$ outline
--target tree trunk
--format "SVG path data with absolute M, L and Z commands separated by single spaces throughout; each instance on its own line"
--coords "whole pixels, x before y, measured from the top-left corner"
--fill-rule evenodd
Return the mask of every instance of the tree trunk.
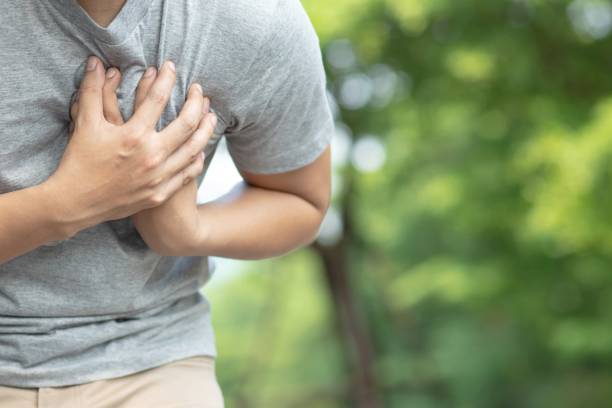
M 338 331 L 343 343 L 345 354 L 345 359 L 348 363 L 352 373 L 351 380 L 350 397 L 359 408 L 375 408 L 382 407 L 374 367 L 375 357 L 372 342 L 365 318 L 357 303 L 351 286 L 350 271 L 350 265 L 348 257 L 346 233 L 341 240 L 333 246 L 327 247 L 316 242 L 311 245 L 322 259 L 325 278 L 334 307 Z M 345 222 L 345 227 L 349 226 Z

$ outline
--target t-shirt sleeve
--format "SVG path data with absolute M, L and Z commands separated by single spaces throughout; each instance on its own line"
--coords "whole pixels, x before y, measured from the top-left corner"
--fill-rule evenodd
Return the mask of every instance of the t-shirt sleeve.
M 310 21 L 299 0 L 279 0 L 270 24 L 256 55 L 245 72 L 244 78 L 236 88 L 236 98 L 238 107 L 235 112 L 235 125 L 225 133 L 228 150 L 234 162 L 239 169 L 255 173 L 281 173 L 300 168 L 314 161 L 330 143 L 334 128 L 334 121 L 327 97 L 326 80 L 318 38 Z

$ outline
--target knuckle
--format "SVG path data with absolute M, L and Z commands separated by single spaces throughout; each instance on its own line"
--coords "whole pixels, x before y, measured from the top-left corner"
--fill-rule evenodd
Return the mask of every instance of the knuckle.
M 165 104 L 166 100 L 166 95 L 164 92 L 157 88 L 151 88 L 147 94 L 147 98 L 151 101 L 156 104 L 162 105 Z
M 82 84 L 79 90 L 80 95 L 89 94 L 97 94 L 100 92 L 100 88 L 97 86 L 93 84 L 83 83 L 85 84 Z
M 148 203 L 153 206 L 157 206 L 162 204 L 166 199 L 166 197 L 164 193 L 157 191 L 154 192 L 154 193 L 149 196 Z
M 207 144 L 209 136 L 208 132 L 205 130 L 199 130 L 198 133 L 197 138 L 197 142 L 199 147 L 202 148 Z
M 144 162 L 144 166 L 145 170 L 152 170 L 156 168 L 162 163 L 163 157 L 162 152 L 158 151 L 148 155 Z
M 198 160 L 194 169 L 195 174 L 193 175 L 196 176 L 201 173 L 204 169 L 204 164 L 202 160 Z
M 185 185 L 189 183 L 195 176 L 197 174 L 191 173 L 193 172 L 186 171 L 183 176 L 182 179 L 182 184 Z
M 152 178 L 148 184 L 148 187 L 151 188 L 155 189 L 163 183 L 164 179 L 162 176 L 158 176 L 153 178 Z
M 202 172 L 204 166 L 204 162 L 201 158 L 201 156 L 200 155 L 190 167 L 188 170 L 188 174 L 192 176 L 196 176 Z
M 137 133 L 127 133 L 122 139 L 122 146 L 127 149 L 133 149 L 137 147 L 141 142 L 142 141 L 142 137 Z
M 193 133 L 198 128 L 199 122 L 198 118 L 193 116 L 194 115 L 185 115 L 180 122 L 184 131 L 187 133 Z
M 204 148 L 206 144 L 206 139 L 202 133 L 203 132 L 196 132 L 192 138 L 190 139 L 188 147 L 191 157 L 194 157 L 195 155 L 200 153 Z
M 192 148 L 191 147 L 190 154 L 191 152 L 190 157 L 193 159 L 197 159 L 199 154 L 201 154 L 201 149 L 198 147 L 200 146 L 196 146 Z

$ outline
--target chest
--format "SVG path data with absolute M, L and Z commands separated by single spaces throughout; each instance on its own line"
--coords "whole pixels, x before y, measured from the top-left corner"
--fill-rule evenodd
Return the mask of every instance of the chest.
M 54 171 L 61 158 L 66 146 L 70 121 L 69 105 L 72 94 L 78 89 L 82 77 L 87 56 L 93 54 L 99 56 L 107 67 L 114 66 L 121 70 L 122 80 L 117 92 L 120 109 L 125 120 L 132 116 L 136 88 L 144 70 L 151 65 L 159 66 L 166 58 L 171 58 L 177 63 L 177 78 L 169 101 L 158 123 L 159 131 L 177 117 L 184 103 L 188 88 L 193 81 L 197 81 L 206 87 L 206 82 L 213 80 L 204 67 L 187 54 L 176 54 L 176 46 L 169 47 L 156 35 L 141 36 L 135 35 L 117 47 L 88 41 L 76 36 L 65 36 L 61 32 L 48 35 L 42 42 L 33 39 L 32 43 L 13 47 L 6 44 L 0 45 L 0 51 L 4 63 L 0 65 L 0 78 L 4 78 L 0 86 L 0 193 L 5 193 L 37 184 L 47 179 Z M 218 113 L 219 120 L 213 136 L 204 152 L 210 156 L 227 127 L 224 113 L 217 108 L 223 106 L 223 95 L 211 96 L 213 109 Z

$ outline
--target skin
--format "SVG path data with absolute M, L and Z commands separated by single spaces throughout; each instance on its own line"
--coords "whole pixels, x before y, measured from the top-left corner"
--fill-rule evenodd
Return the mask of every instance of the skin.
M 331 192 L 331 153 L 329 147 L 311 164 L 293 171 L 275 174 L 255 174 L 238 169 L 245 181 L 237 184 L 230 193 L 214 201 L 200 205 L 196 205 L 197 183 L 193 178 L 173 196 L 160 206 L 133 215 L 134 224 L 147 244 L 159 254 L 177 256 L 198 256 L 211 255 L 243 259 L 258 259 L 281 255 L 312 242 L 316 235 L 328 206 Z M 104 114 L 108 120 L 120 126 L 123 122 L 115 93 L 120 83 L 120 72 L 112 67 L 107 72 L 103 95 Z M 155 81 L 155 75 L 141 78 L 137 89 L 135 107 L 137 108 Z M 207 137 L 211 136 L 214 123 L 208 126 L 200 124 Z M 78 112 L 78 100 L 71 108 L 71 112 Z
M 331 153 L 329 145 L 316 160 L 303 168 L 279 174 L 257 174 L 238 169 L 245 182 L 236 185 L 231 192 L 217 200 L 198 206 L 196 204 L 197 186 L 195 181 L 190 182 L 171 199 L 157 208 L 144 211 L 133 216 L 134 224 L 147 244 L 158 253 L 166 255 L 211 255 L 241 259 L 258 259 L 281 255 L 312 242 L 315 238 L 323 218 L 328 208 L 331 194 Z M 126 0 L 79 0 L 80 4 L 93 20 L 104 26 L 108 25 L 119 12 Z M 116 99 L 109 93 L 105 93 L 105 112 L 118 111 Z M 118 82 L 108 86 L 116 88 Z
M 202 171 L 202 157 L 198 155 L 206 144 L 205 132 L 199 131 L 205 110 L 195 113 L 197 103 L 185 104 L 178 117 L 161 132 L 156 132 L 154 127 L 167 103 L 176 76 L 171 63 L 163 65 L 141 104 L 128 121 L 120 126 L 106 119 L 104 113 L 105 77 L 101 61 L 93 56 L 80 84 L 78 107 L 69 143 L 55 173 L 43 183 L 24 189 L 0 195 L 0 264 L 47 243 L 67 239 L 84 229 L 106 221 L 134 215 L 135 224 L 145 239 L 159 253 L 173 255 L 211 255 L 241 259 L 257 259 L 280 255 L 307 244 L 314 239 L 329 205 L 331 190 L 331 157 L 329 145 L 313 163 L 293 171 L 277 174 L 256 174 L 238 169 L 245 181 L 236 185 L 231 192 L 217 200 L 198 206 L 194 205 L 194 186 L 188 183 Z M 96 2 L 79 1 L 97 23 L 112 21 L 125 1 L 107 1 L 110 8 L 105 11 L 91 8 Z M 148 210 L 162 205 L 177 193 L 181 195 L 159 211 L 160 216 Z M 204 106 L 204 97 L 197 92 L 189 92 L 188 98 L 203 98 L 200 106 Z
M 196 130 L 204 115 L 203 107 L 205 98 L 198 92 L 189 93 L 190 102 L 186 102 L 176 119 L 160 132 L 156 131 L 155 126 L 169 99 L 176 77 L 172 62 L 164 63 L 156 79 L 130 120 L 120 126 L 107 121 L 103 114 L 104 66 L 98 58 L 90 57 L 79 88 L 79 109 L 67 147 L 54 173 L 43 183 L 24 189 L 0 195 L 0 262 L 5 262 L 49 242 L 67 239 L 82 230 L 108 220 L 120 219 L 162 204 L 187 182 L 202 172 L 203 162 L 200 154 L 207 142 L 206 135 Z
M 189 176 L 175 194 L 160 205 L 131 215 L 135 226 L 147 244 L 158 253 L 166 255 L 172 253 L 177 248 L 181 248 L 186 244 L 185 240 L 193 234 L 189 231 L 199 230 L 199 218 L 194 210 L 197 196 L 197 181 Z M 208 98 L 202 98 L 202 87 L 198 84 L 192 84 L 189 90 L 187 99 L 182 109 L 194 112 L 193 119 L 197 118 L 197 112 L 202 111 L 204 115 L 199 123 L 194 122 L 191 126 L 198 126 L 194 136 L 202 139 L 207 143 L 217 122 L 214 113 L 209 113 L 210 102 Z M 116 93 L 121 81 L 121 72 L 116 68 L 110 68 L 106 71 L 105 82 L 103 88 L 103 110 L 106 120 L 118 126 L 123 126 L 125 122 L 120 111 Z M 146 101 L 146 96 L 155 83 L 158 74 L 156 67 L 149 67 L 142 76 L 137 87 L 134 102 L 134 111 L 138 110 L 142 103 Z M 198 150 L 190 159 L 203 167 L 204 153 Z M 79 104 L 78 98 L 70 108 L 71 118 L 78 118 Z M 190 207 L 186 203 L 193 203 Z
M 97 0 L 78 0 L 78 2 L 81 6 L 97 24 L 103 27 L 107 27 L 119 12 L 126 0 L 107 0 L 103 1 Z

